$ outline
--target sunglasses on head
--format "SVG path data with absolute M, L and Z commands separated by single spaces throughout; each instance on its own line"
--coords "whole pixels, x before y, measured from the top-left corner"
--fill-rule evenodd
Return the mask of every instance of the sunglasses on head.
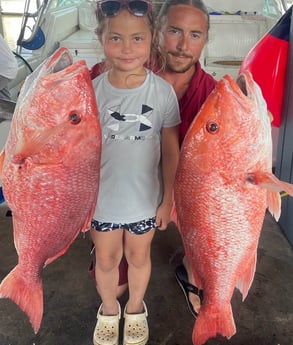
M 103 0 L 99 2 L 99 8 L 104 17 L 112 17 L 117 15 L 119 11 L 123 8 L 127 8 L 129 12 L 136 16 L 143 16 L 149 12 L 151 4 L 149 0 L 121 0 L 123 1 L 115 0 Z

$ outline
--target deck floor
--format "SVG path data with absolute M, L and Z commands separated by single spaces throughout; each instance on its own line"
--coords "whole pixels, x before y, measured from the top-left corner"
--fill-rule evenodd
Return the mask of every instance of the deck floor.
M 91 345 L 97 307 L 100 302 L 93 283 L 87 272 L 89 261 L 90 243 L 88 235 L 81 234 L 66 254 L 44 269 L 43 275 L 44 293 L 44 313 L 41 327 L 37 335 L 35 335 L 26 316 L 14 303 L 7 299 L 0 299 L 0 345 Z M 232 306 L 237 329 L 237 333 L 229 340 L 220 336 L 209 340 L 205 345 L 293 345 L 293 252 L 291 246 L 283 235 L 277 223 L 267 214 L 265 220 L 258 250 L 258 260 L 255 278 L 247 298 L 243 303 L 240 294 L 236 289 L 232 299 Z M 187 308 L 186 302 L 174 276 L 174 269 L 181 261 L 183 250 L 181 241 L 176 228 L 172 224 L 166 232 L 157 232 L 152 246 L 153 271 L 148 291 L 145 299 L 149 310 L 150 339 L 148 345 L 192 345 L 191 337 L 194 321 Z M 12 218 L 5 215 L 8 209 L 4 203 L 0 207 L 0 281 L 16 265 L 17 257 L 14 247 L 12 229 Z M 120 300 L 123 307 L 128 296 L 123 296 Z

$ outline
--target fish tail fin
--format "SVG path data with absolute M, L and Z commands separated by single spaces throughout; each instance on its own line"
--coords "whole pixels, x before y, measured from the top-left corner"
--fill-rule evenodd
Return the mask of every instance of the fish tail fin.
M 211 311 L 203 307 L 201 308 L 193 330 L 192 339 L 194 345 L 202 345 L 206 343 L 208 339 L 215 337 L 219 334 L 228 338 L 229 339 L 236 333 L 236 329 L 233 316 L 232 309 L 230 304 L 229 304 L 219 311 L 210 313 Z
M 26 313 L 36 334 L 40 327 L 41 322 L 43 314 L 43 290 L 42 281 L 36 282 L 32 284 L 25 280 L 20 272 L 19 266 L 17 266 L 2 280 L 0 287 L 0 298 L 9 298 L 15 303 Z

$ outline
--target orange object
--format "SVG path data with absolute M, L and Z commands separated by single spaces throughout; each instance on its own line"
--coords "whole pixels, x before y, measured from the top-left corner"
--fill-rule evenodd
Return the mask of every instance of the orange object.
M 280 215 L 281 207 L 280 191 L 284 191 L 293 197 L 293 186 L 277 179 L 272 173 L 272 160 L 271 119 L 266 110 L 265 101 L 259 86 L 254 82 L 249 71 L 244 71 L 236 82 L 229 74 L 222 78 L 208 97 L 190 127 L 183 142 L 174 187 L 174 197 L 175 205 L 172 216 L 177 223 L 184 244 L 185 254 L 192 269 L 195 286 L 203 291 L 203 301 L 193 331 L 193 345 L 204 345 L 208 339 L 220 334 L 228 338 L 232 337 L 236 332 L 231 303 L 235 287 L 239 289 L 244 300 L 248 293 L 254 277 L 258 243 L 267 207 L 277 220 Z
M 72 59 L 66 48 L 59 48 L 45 63 L 28 76 L 18 98 L 7 142 L 0 156 L 0 172 L 5 199 L 13 215 L 14 241 L 18 256 L 18 263 L 3 280 L 0 285 L 0 298 L 10 298 L 27 314 L 35 332 L 39 330 L 43 314 L 43 296 L 42 273 L 43 268 L 66 252 L 81 231 L 86 231 L 94 213 L 98 193 L 100 162 L 101 134 L 95 95 L 87 66 L 83 60 L 72 63 Z
M 254 79 L 262 89 L 263 95 L 267 103 L 268 109 L 273 114 L 273 126 L 279 127 L 281 123 L 282 106 L 285 84 L 286 72 L 289 44 L 289 36 L 291 23 L 292 9 L 292 5 L 271 30 L 260 39 L 250 51 L 244 59 L 239 71 L 239 74 L 248 69 L 252 74 Z

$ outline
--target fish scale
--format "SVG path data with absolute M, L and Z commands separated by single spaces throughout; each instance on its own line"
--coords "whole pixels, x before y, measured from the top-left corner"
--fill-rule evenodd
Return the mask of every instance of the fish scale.
M 194 345 L 201 345 L 211 338 L 220 335 L 230 338 L 236 333 L 236 329 L 231 304 L 231 300 L 235 287 L 239 289 L 244 300 L 247 295 L 254 278 L 258 242 L 267 206 L 277 220 L 280 213 L 280 191 L 285 190 L 289 195 L 293 196 L 293 186 L 276 178 L 272 173 L 272 146 L 270 117 L 259 86 L 255 83 L 250 72 L 244 71 L 236 81 L 229 75 L 224 76 L 217 84 L 213 92 L 209 95 L 190 127 L 183 142 L 174 187 L 174 207 L 173 214 L 182 238 L 186 255 L 191 265 L 196 286 L 203 290 L 203 301 L 193 328 L 192 340 Z
M 84 61 L 72 62 L 72 58 L 67 49 L 59 48 L 50 58 L 27 78 L 17 101 L 8 138 L 0 157 L 0 174 L 5 198 L 13 216 L 14 243 L 18 256 L 18 264 L 2 281 L 0 287 L 0 297 L 12 299 L 27 315 L 35 332 L 39 330 L 43 314 L 43 292 L 42 273 L 44 266 L 49 264 L 65 253 L 81 231 L 87 231 L 96 206 L 99 184 L 101 145 L 101 132 L 95 95 L 88 69 Z

